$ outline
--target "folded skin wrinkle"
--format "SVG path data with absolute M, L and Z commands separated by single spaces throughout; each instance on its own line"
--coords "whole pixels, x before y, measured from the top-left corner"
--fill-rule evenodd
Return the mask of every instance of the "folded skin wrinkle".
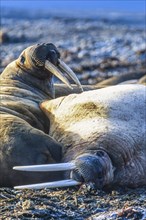
M 63 144 L 64 148 L 63 162 L 73 161 L 77 168 L 71 171 L 71 177 L 78 181 L 93 182 L 97 185 L 97 188 L 102 188 L 116 185 L 132 187 L 146 186 L 146 162 L 145 139 L 145 123 L 146 125 L 145 110 L 146 101 L 145 92 L 145 86 L 141 85 L 134 85 L 119 85 L 97 90 L 89 91 L 79 94 L 72 94 L 66 97 L 61 97 L 50 101 L 46 101 L 41 104 L 41 108 L 49 119 L 51 123 L 50 134 L 58 141 Z M 69 178 L 69 172 L 65 177 Z

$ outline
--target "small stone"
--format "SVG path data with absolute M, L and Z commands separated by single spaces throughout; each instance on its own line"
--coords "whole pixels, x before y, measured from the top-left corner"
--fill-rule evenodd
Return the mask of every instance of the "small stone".
M 34 205 L 35 206 L 33 202 L 31 200 L 27 199 L 28 200 L 20 201 L 16 204 L 16 207 L 21 207 L 23 211 L 24 210 L 27 210 L 34 209 Z
M 9 43 L 10 39 L 10 38 L 7 32 L 2 30 L 0 32 L 0 42 L 1 44 L 5 43 Z

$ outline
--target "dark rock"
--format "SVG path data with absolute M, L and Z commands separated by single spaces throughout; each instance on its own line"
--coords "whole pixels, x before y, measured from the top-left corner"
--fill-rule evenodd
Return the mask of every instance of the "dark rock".
M 8 33 L 2 30 L 0 32 L 0 42 L 1 44 L 8 43 L 10 42 L 10 38 L 8 34 Z

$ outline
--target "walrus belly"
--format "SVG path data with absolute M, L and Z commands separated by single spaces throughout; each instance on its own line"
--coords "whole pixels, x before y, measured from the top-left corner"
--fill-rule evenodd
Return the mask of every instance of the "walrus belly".
M 114 177 L 114 183 L 121 185 L 137 186 L 146 184 L 146 143 L 145 128 L 146 124 L 145 111 L 146 102 L 145 93 L 146 87 L 141 85 L 119 85 L 98 90 L 90 91 L 79 94 L 74 94 L 54 100 L 43 102 L 40 106 L 49 118 L 51 126 L 50 129 L 50 135 L 64 146 L 64 156 L 63 161 L 69 161 L 73 160 L 78 156 L 84 153 L 100 149 L 106 151 L 110 157 L 115 168 Z

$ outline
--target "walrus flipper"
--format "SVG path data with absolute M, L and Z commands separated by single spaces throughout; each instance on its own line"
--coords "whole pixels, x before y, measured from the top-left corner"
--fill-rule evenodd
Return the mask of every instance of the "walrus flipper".
M 7 114 L 4 114 L 1 118 L 1 131 L 0 156 L 0 171 L 1 175 L 0 180 L 0 186 L 12 186 L 24 184 L 32 184 L 38 182 L 42 182 L 50 180 L 59 178 L 59 175 L 54 173 L 47 174 L 38 172 L 39 173 L 29 172 L 31 173 L 25 172 L 19 172 L 12 170 L 13 166 L 31 164 L 29 165 L 40 164 L 53 163 L 60 162 L 62 157 L 62 146 L 53 139 L 50 136 L 39 130 L 34 128 L 25 121 L 18 117 Z

